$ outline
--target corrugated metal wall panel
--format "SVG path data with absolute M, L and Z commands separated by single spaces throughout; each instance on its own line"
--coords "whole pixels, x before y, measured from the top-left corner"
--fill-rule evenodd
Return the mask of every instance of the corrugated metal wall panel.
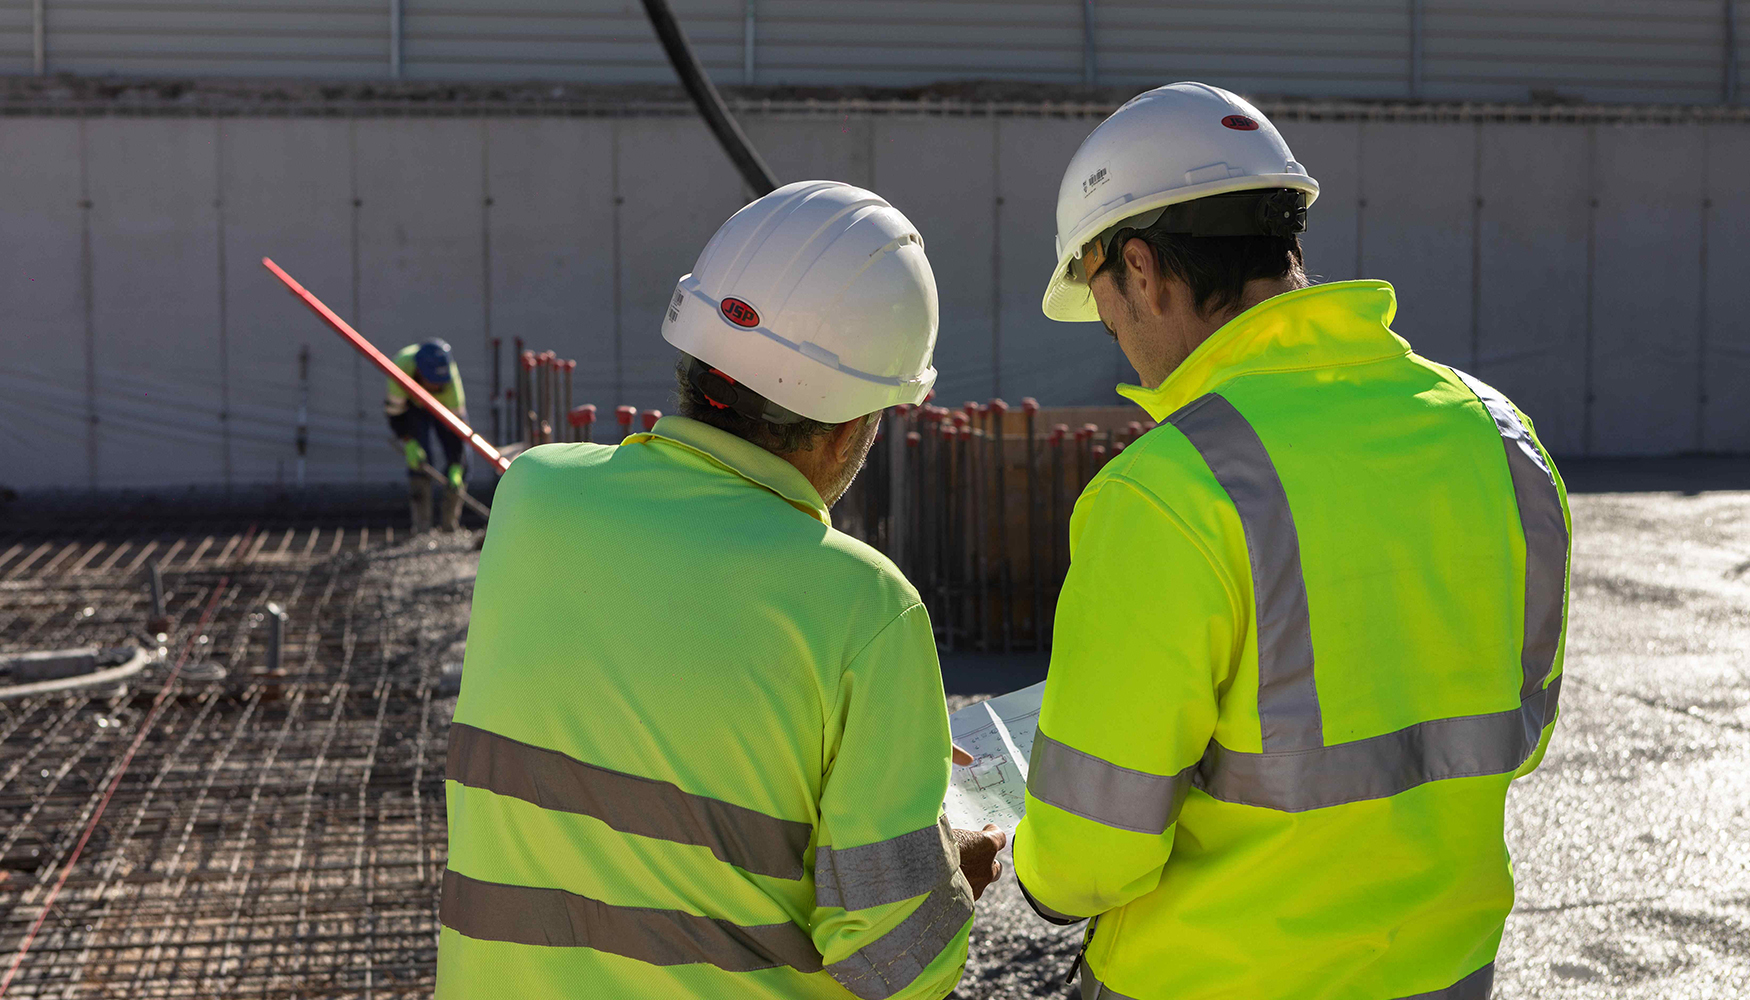
M 244 3 L 203 0 L 45 0 L 48 67 L 52 72 L 228 76 L 300 76 L 352 78 L 386 75 L 389 31 L 387 5 L 351 0 L 250 0 Z
M 643 82 L 672 83 L 675 79 L 639 3 L 568 3 L 561 0 L 515 0 L 503 3 L 462 0 L 440 3 L 404 0 L 404 75 L 417 79 L 514 80 L 536 78 L 601 83 Z M 737 82 L 743 61 L 744 4 L 736 0 L 697 0 L 672 4 L 706 70 L 719 82 Z
M 1404 93 L 1409 63 L 1409 5 L 1406 0 L 1352 0 L 1348 3 L 1201 2 L 1191 3 L 1096 3 L 1094 19 L 1099 82 L 1142 86 L 1188 78 L 1203 79 L 1251 93 L 1314 94 L 1348 97 L 1398 96 Z
M 1721 100 L 1725 54 L 1725 9 L 1721 0 L 1518 0 L 1494 3 L 1432 4 L 1425 15 L 1425 92 L 1429 97 L 1527 101 L 1536 90 L 1592 102 L 1636 101 L 1707 104 Z
M 911 0 L 760 0 L 757 9 L 755 81 L 761 85 L 855 83 L 896 86 L 916 85 L 947 79 L 1021 79 L 1060 82 L 1082 81 L 1081 3 L 1077 0 L 918 2 Z
M 28 0 L 15 0 L 0 9 L 0 74 L 28 74 L 34 71 L 33 11 Z
M 1098 84 L 1137 87 L 1193 76 L 1256 95 L 1525 101 L 1540 96 L 1596 102 L 1711 103 L 1721 101 L 1727 78 L 1726 0 L 1423 0 L 1421 64 L 1412 60 L 1412 0 L 1177 0 L 1094 0 L 1092 33 Z M 708 70 L 720 84 L 911 86 L 947 80 L 1002 79 L 1074 84 L 1084 81 L 1082 0 L 754 0 L 754 75 L 747 79 L 747 0 L 682 0 L 675 9 Z M 50 71 L 169 75 L 367 78 L 390 76 L 390 0 L 46 0 Z M 415 79 L 504 80 L 548 79 L 600 83 L 674 82 L 639 4 L 622 0 L 403 0 L 403 75 Z M 15 0 L 0 12 L 0 72 L 31 72 L 32 18 L 29 2 Z M 1750 45 L 1740 9 L 1739 58 Z

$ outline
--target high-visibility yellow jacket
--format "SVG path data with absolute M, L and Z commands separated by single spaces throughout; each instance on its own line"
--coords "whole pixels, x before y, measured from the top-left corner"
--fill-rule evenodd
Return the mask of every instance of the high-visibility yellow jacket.
M 1526 417 L 1486 384 L 1418 356 L 1388 327 L 1397 307 L 1389 284 L 1361 281 L 1318 286 L 1271 298 L 1224 325 L 1157 389 L 1120 388 L 1162 423 L 1108 464 L 1080 497 L 1071 522 L 1072 562 L 1061 600 L 1023 821 L 1015 834 L 1015 872 L 1037 909 L 1051 919 L 1096 917 L 1082 970 L 1084 996 L 1135 1000 L 1383 1000 L 1406 997 L 1484 999 L 1514 887 L 1502 829 L 1507 786 L 1541 760 L 1556 713 L 1565 623 L 1570 525 L 1564 488 Z
M 450 367 L 450 381 L 432 394 L 435 399 L 453 412 L 459 414 L 465 414 L 465 396 L 458 367 L 452 359 Z M 406 412 L 413 404 L 410 398 L 397 381 L 386 377 L 385 414 L 392 419 Z M 411 343 L 390 358 L 402 371 L 411 377 L 417 374 L 415 357 L 420 345 Z
M 450 855 L 442 889 L 437 995 L 446 998 L 941 998 L 955 987 L 966 958 L 971 895 L 940 812 L 949 774 L 950 736 L 931 626 L 915 591 L 885 557 L 832 528 L 822 500 L 798 470 L 754 445 L 701 423 L 670 415 L 618 446 L 544 445 L 518 456 L 500 483 L 475 585 L 462 687 L 447 752 Z

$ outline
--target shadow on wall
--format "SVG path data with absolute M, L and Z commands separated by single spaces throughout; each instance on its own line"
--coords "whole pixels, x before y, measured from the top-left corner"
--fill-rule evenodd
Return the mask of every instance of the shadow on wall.
M 1697 455 L 1668 458 L 1638 458 L 1616 459 L 1556 457 L 1557 465 L 1570 494 L 1607 493 L 1671 492 L 1692 496 L 1708 492 L 1750 490 L 1750 456 L 1713 456 Z

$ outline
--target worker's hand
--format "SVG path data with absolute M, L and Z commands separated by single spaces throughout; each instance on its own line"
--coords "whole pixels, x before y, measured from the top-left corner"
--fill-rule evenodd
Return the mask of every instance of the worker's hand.
M 974 758 L 969 752 L 957 745 L 952 745 L 952 763 L 958 766 L 968 766 L 973 762 Z
M 427 460 L 427 453 L 417 440 L 410 438 L 404 441 L 404 452 L 408 468 L 413 471 L 419 471 Z
M 987 824 L 981 832 L 954 828 L 953 833 L 960 855 L 960 869 L 971 886 L 974 899 L 979 899 L 986 887 L 1000 877 L 1002 866 L 996 859 L 997 854 L 1007 843 L 1007 834 L 995 824 Z
M 463 487 L 463 466 L 459 463 L 453 463 L 448 467 L 447 474 L 448 482 L 451 490 L 459 492 Z

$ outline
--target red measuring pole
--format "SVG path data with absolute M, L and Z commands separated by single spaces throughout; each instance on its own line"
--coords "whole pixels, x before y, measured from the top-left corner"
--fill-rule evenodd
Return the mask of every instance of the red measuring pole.
M 270 259 L 263 257 L 262 264 L 311 310 L 432 414 L 492 464 L 501 476 L 508 468 L 510 461 L 473 429 L 437 400 L 354 329 Z

